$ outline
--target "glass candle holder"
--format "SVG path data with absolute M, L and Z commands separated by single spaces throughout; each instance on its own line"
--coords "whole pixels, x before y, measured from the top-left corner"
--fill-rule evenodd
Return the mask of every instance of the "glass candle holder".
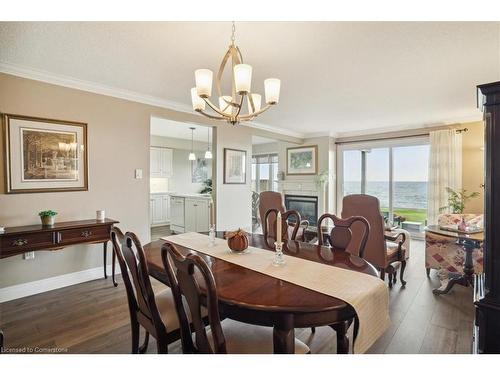
M 215 225 L 211 225 L 209 229 L 209 242 L 208 246 L 211 247 L 215 246 L 215 240 L 216 236 Z
M 283 242 L 276 242 L 274 243 L 275 247 L 275 254 L 274 259 L 272 264 L 277 267 L 281 266 L 285 264 L 285 262 L 282 249 L 283 247 Z

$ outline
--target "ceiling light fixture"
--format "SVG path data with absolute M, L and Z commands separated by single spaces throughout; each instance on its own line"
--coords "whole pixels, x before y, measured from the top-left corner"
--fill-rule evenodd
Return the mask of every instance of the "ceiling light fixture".
M 193 151 L 193 142 L 194 132 L 195 128 L 194 127 L 190 127 L 192 133 L 191 140 L 191 151 L 188 158 L 190 161 L 194 161 L 196 160 L 196 156 L 194 152 Z
M 275 78 L 269 78 L 264 81 L 266 105 L 261 109 L 261 95 L 251 92 L 252 66 L 243 63 L 242 55 L 239 48 L 235 44 L 235 24 L 233 21 L 232 28 L 231 43 L 223 58 L 215 81 L 218 98 L 219 108 L 209 100 L 212 90 L 213 72 L 208 69 L 199 69 L 195 71 L 195 77 L 196 87 L 191 88 L 191 96 L 193 109 L 203 115 L 211 119 L 224 120 L 234 125 L 244 121 L 250 121 L 279 102 L 280 88 L 280 80 Z M 230 96 L 222 94 L 221 85 L 222 76 L 226 65 L 231 58 L 231 72 L 232 92 Z M 247 98 L 247 104 L 248 114 L 241 113 L 245 97 Z M 213 115 L 205 112 L 206 104 L 218 115 Z
M 205 153 L 205 159 L 212 159 L 213 157 L 212 152 L 210 150 L 210 127 L 208 127 L 207 144 L 207 151 Z

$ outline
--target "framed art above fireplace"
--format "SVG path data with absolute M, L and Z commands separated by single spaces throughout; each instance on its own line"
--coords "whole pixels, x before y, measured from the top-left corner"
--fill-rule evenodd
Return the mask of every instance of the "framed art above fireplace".
M 318 148 L 317 144 L 312 146 L 301 146 L 297 147 L 287 148 L 287 152 L 286 175 L 316 175 L 318 170 Z

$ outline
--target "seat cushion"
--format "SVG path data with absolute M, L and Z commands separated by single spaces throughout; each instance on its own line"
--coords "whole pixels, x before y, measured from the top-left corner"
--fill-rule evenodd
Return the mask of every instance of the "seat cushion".
M 253 325 L 244 323 L 229 319 L 226 319 L 221 322 L 223 331 L 226 341 L 226 349 L 229 354 L 273 354 L 273 328 Z M 295 339 L 295 354 L 305 354 L 310 352 L 309 347 L 300 340 Z M 206 332 L 211 345 L 213 346 L 213 340 L 211 332 Z
M 168 288 L 155 295 L 156 304 L 163 322 L 166 326 L 167 332 L 171 332 L 177 330 L 180 326 L 176 309 L 175 308 L 175 301 L 171 290 L 172 289 Z M 191 322 L 191 318 L 189 309 L 186 301 L 183 295 L 182 299 L 184 305 L 184 309 L 187 315 L 188 321 Z M 206 308 L 202 306 L 202 318 L 206 317 L 208 314 Z
M 171 289 L 168 288 L 155 295 L 156 304 L 163 322 L 165 324 L 167 332 L 171 332 L 177 330 L 180 326 L 177 314 L 175 307 L 175 303 Z
M 386 242 L 387 254 L 387 256 L 388 262 L 392 262 L 397 260 L 398 258 L 398 253 L 397 255 L 399 245 L 396 243 L 390 242 Z M 404 246 L 403 248 L 402 246 L 403 256 L 402 258 L 404 259 L 405 250 Z

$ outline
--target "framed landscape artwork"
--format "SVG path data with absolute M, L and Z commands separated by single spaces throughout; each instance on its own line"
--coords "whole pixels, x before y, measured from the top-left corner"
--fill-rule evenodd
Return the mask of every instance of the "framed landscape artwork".
M 304 146 L 289 148 L 287 148 L 287 175 L 313 175 L 317 174 L 317 145 L 312 146 Z
M 246 184 L 246 151 L 224 148 L 224 184 Z
M 87 139 L 87 124 L 83 123 L 39 118 L 7 114 L 3 114 L 2 119 L 4 131 L 5 159 L 5 177 L 7 193 L 23 193 L 69 191 L 88 190 Z

